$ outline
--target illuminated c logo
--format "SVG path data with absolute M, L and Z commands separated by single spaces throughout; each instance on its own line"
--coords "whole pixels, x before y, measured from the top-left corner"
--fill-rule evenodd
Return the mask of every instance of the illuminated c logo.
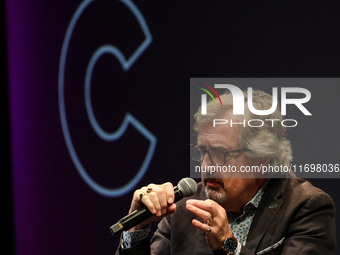
M 129 69 L 145 50 L 149 46 L 152 41 L 152 37 L 145 21 L 142 15 L 135 5 L 131 1 L 127 0 L 122 1 L 134 15 L 139 23 L 146 38 L 133 54 L 127 60 L 118 48 L 112 45 L 104 45 L 98 48 L 94 53 L 91 58 L 86 71 L 85 80 L 85 98 L 86 110 L 91 124 L 97 135 L 105 141 L 110 142 L 120 139 L 125 132 L 129 124 L 133 125 L 142 135 L 150 141 L 149 149 L 143 163 L 138 172 L 130 181 L 121 187 L 116 189 L 111 189 L 104 187 L 93 180 L 88 173 L 80 161 L 73 145 L 68 126 L 65 107 L 64 84 L 66 60 L 71 37 L 75 26 L 80 16 L 93 0 L 83 1 L 73 16 L 66 32 L 65 38 L 63 43 L 60 61 L 58 87 L 60 116 L 64 135 L 67 146 L 72 159 L 79 173 L 85 182 L 93 189 L 100 194 L 105 196 L 114 197 L 121 196 L 132 190 L 144 175 L 150 163 L 154 153 L 157 139 L 154 135 L 150 132 L 130 113 L 126 113 L 125 117 L 123 122 L 117 131 L 109 133 L 102 129 L 95 117 L 92 107 L 90 92 L 92 72 L 97 60 L 104 54 L 110 54 L 117 58 L 122 66 L 124 71 L 128 71 Z

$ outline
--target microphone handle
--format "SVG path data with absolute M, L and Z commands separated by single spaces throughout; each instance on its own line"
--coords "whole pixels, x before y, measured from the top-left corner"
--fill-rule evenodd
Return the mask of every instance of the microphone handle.
M 155 215 L 151 213 L 145 205 L 143 205 L 143 206 L 136 210 L 132 212 L 118 221 L 117 223 L 110 227 L 110 232 L 111 230 L 112 235 L 116 235 L 124 231 L 128 230 Z M 176 202 L 180 200 L 184 197 L 182 192 L 176 185 L 174 188 L 175 197 L 175 201 L 173 202 Z

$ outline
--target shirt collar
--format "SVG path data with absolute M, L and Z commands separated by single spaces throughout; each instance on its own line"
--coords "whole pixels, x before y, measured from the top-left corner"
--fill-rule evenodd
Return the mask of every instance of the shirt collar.
M 236 220 L 241 221 L 245 218 L 250 215 L 253 215 L 258 207 L 259 204 L 261 200 L 265 190 L 269 182 L 269 179 L 268 179 L 261 188 L 260 188 L 252 199 L 244 205 L 243 209 L 243 213 L 241 216 L 237 217 L 233 214 L 231 213 L 227 213 L 228 219 L 230 223 Z
M 253 204 L 257 209 L 260 202 L 266 188 L 268 184 L 269 180 L 267 180 L 264 184 L 258 191 L 254 197 L 244 206 L 244 208 L 249 204 Z

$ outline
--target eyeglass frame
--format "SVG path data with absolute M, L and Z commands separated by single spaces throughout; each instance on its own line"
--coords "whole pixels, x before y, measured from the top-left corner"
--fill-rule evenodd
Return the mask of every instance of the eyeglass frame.
M 197 160 L 192 159 L 190 152 L 190 147 L 194 147 L 198 149 L 199 148 L 194 146 L 197 146 L 197 143 L 193 143 L 195 144 L 188 144 L 188 148 L 191 159 L 197 162 L 202 162 L 204 159 L 205 154 L 207 153 L 212 164 L 219 166 L 218 164 L 215 164 L 211 158 L 209 151 L 212 150 L 218 151 L 223 153 L 224 157 L 224 163 L 221 165 L 225 165 L 226 163 L 226 155 L 234 153 L 238 153 L 244 151 L 249 151 L 249 149 L 243 148 L 238 150 L 226 151 L 228 152 L 224 151 L 215 149 L 211 149 L 207 150 L 202 148 L 199 149 L 203 150 L 204 154 L 203 152 L 202 160 L 199 161 Z

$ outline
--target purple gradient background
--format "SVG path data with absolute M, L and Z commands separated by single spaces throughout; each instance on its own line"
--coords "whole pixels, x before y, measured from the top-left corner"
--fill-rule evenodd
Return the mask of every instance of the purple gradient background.
M 68 24 L 78 4 L 74 3 L 65 2 L 52 3 L 37 1 L 12 1 L 6 1 L 7 19 L 8 57 L 11 129 L 13 190 L 15 230 L 16 254 L 113 254 L 119 241 L 111 236 L 109 228 L 123 213 L 115 214 L 113 199 L 108 199 L 97 194 L 88 187 L 79 176 L 69 156 L 61 129 L 58 104 L 58 70 L 61 47 Z M 123 208 L 128 208 L 128 204 L 121 203 Z M 63 7 L 67 3 L 68 9 Z
M 57 107 L 51 107 L 51 96 L 49 88 L 57 86 L 49 77 L 56 75 L 51 73 L 48 58 L 51 54 L 51 46 L 45 45 L 41 39 L 45 24 L 41 22 L 39 15 L 41 4 L 24 1 L 7 1 L 7 25 L 9 68 L 10 108 L 12 138 L 12 164 L 14 207 L 16 250 L 17 254 L 37 254 L 48 253 L 47 247 L 53 247 L 53 243 L 57 244 L 59 240 L 50 234 L 49 228 L 56 228 L 55 224 L 58 220 L 51 217 L 50 211 L 59 210 L 52 207 L 55 203 L 53 193 L 62 192 L 63 186 L 53 192 L 50 185 L 54 177 L 53 173 L 58 171 L 59 167 L 51 158 L 56 152 L 50 152 L 60 144 L 54 133 L 58 130 L 54 126 L 59 124 L 51 122 L 50 116 L 58 116 Z M 53 174 L 47 178 L 46 174 Z M 41 199 L 44 193 L 45 199 Z M 55 97 L 53 101 L 57 102 Z

